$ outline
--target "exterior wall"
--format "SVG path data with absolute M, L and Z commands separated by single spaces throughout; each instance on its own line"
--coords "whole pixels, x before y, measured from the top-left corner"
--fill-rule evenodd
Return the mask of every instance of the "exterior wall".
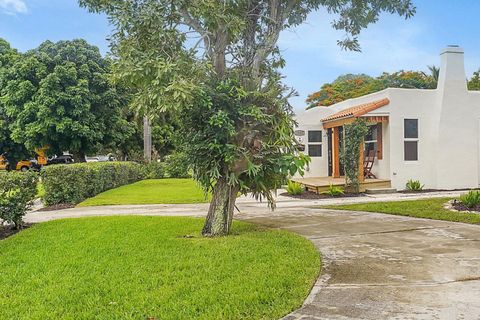
M 389 144 L 390 176 L 392 187 L 401 190 L 405 189 L 406 182 L 410 179 L 420 180 L 423 185 L 424 183 L 426 188 L 436 188 L 435 169 L 435 144 L 433 140 L 435 129 L 435 122 L 432 116 L 432 109 L 434 108 L 436 99 L 436 90 L 419 90 L 397 89 L 389 89 L 390 103 L 389 107 L 390 111 L 389 121 L 388 125 L 389 129 Z M 418 119 L 418 161 L 404 161 L 404 119 Z
M 390 102 L 390 162 L 392 186 L 398 189 L 404 189 L 408 179 L 418 179 L 428 188 L 441 189 L 477 188 L 479 184 L 479 133 L 480 111 L 480 93 L 467 91 L 465 73 L 463 63 L 463 51 L 458 48 L 447 48 L 441 55 L 441 70 L 437 90 L 427 90 L 389 89 Z M 419 119 L 418 161 L 404 161 L 403 148 L 403 122 L 405 118 Z
M 436 112 L 438 125 L 436 159 L 436 184 L 438 189 L 469 188 L 478 187 L 478 125 L 480 114 L 480 102 L 478 93 L 467 91 L 466 77 L 464 66 L 464 55 L 462 49 L 454 47 L 445 49 L 441 56 L 441 69 L 439 77 L 437 108 Z
M 305 171 L 304 177 L 324 177 L 328 176 L 328 138 L 326 130 L 324 130 L 320 120 L 329 115 L 336 112 L 328 108 L 321 107 L 317 107 L 312 109 L 301 112 L 295 118 L 298 123 L 296 130 L 301 130 L 305 131 L 305 135 L 296 137 L 299 142 L 305 145 L 305 149 L 304 153 L 308 155 L 308 130 L 322 130 L 322 157 L 312 157 L 311 162 Z M 296 177 L 300 177 L 298 174 Z

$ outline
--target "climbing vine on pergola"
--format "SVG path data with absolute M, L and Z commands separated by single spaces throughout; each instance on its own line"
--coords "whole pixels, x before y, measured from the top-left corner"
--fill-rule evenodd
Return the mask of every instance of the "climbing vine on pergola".
M 360 171 L 364 169 L 360 167 L 360 159 L 365 137 L 368 132 L 368 127 L 365 120 L 361 119 L 357 119 L 357 120 L 349 124 L 344 125 L 344 146 L 342 149 L 340 154 L 341 160 L 344 166 L 346 189 L 351 190 L 358 194 L 359 188 L 360 183 L 359 179 Z

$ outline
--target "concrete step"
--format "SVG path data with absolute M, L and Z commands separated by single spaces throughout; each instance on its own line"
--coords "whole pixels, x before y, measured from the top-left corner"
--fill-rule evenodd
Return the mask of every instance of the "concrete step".
M 389 194 L 396 193 L 397 191 L 397 189 L 393 188 L 376 188 L 374 189 L 366 189 L 365 193 L 368 194 Z

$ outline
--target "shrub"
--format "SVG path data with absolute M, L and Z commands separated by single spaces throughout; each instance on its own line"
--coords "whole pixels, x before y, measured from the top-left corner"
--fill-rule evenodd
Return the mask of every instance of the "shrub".
M 177 152 L 172 154 L 165 157 L 165 178 L 188 178 L 192 176 L 189 172 L 189 162 L 185 154 L 180 152 Z
M 165 177 L 166 168 L 166 164 L 163 162 L 151 162 L 144 165 L 144 178 L 147 179 L 161 179 Z
M 421 184 L 419 180 L 413 180 L 411 179 L 407 181 L 406 186 L 407 190 L 412 191 L 419 191 L 423 190 L 424 186 L 424 185 Z
M 131 162 L 97 162 L 95 163 L 83 163 L 63 165 L 57 165 L 47 166 L 42 169 L 42 175 L 45 192 L 43 199 L 45 204 L 49 206 L 59 204 L 76 204 L 90 197 L 92 197 L 104 191 L 141 180 L 144 176 L 144 170 L 142 165 Z
M 286 189 L 288 194 L 293 195 L 299 195 L 303 193 L 304 191 L 304 187 L 299 183 L 291 180 L 289 181 L 288 182 L 287 187 Z
M 479 205 L 480 203 L 480 191 L 476 190 L 472 190 L 468 192 L 468 193 L 461 196 L 460 195 L 460 200 L 462 203 L 464 205 L 469 208 L 473 208 Z
M 23 217 L 31 207 L 36 196 L 38 179 L 38 174 L 31 172 L 27 172 L 23 173 L 19 172 L 7 172 L 0 175 L 0 220 L 9 224 L 13 224 L 16 229 L 20 229 L 23 224 Z
M 344 192 L 343 188 L 339 186 L 335 186 L 332 184 L 330 184 L 328 191 L 323 192 L 323 194 L 325 194 L 329 195 L 333 197 L 339 196 L 344 194 Z

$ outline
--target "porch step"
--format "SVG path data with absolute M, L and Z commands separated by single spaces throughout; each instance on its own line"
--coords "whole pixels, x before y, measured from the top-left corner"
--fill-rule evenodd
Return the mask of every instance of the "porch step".
M 367 189 L 366 188 L 365 193 L 370 194 L 389 194 L 396 193 L 397 191 L 397 189 L 393 188 L 377 188 L 373 189 Z

